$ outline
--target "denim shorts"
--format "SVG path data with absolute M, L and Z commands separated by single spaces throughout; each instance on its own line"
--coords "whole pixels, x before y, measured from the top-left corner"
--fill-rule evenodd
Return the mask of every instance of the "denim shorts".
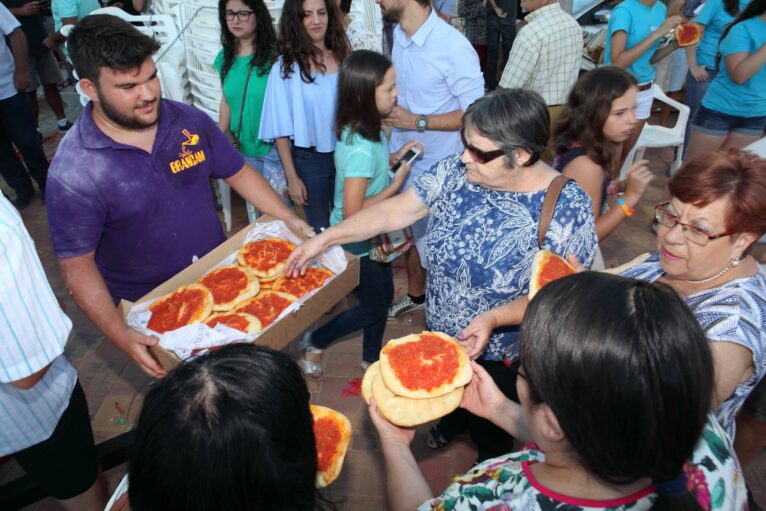
M 749 136 L 761 136 L 766 128 L 766 116 L 748 117 L 743 117 L 731 115 L 712 110 L 700 105 L 699 109 L 693 121 L 693 129 L 705 134 L 717 136 L 726 136 L 728 133 L 733 132 Z

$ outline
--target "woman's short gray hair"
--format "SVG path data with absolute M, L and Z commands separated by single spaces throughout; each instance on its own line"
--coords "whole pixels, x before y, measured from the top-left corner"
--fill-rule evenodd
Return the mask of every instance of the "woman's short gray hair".
M 523 166 L 530 166 L 538 161 L 548 145 L 550 117 L 544 99 L 538 94 L 531 90 L 516 88 L 514 89 L 498 89 L 477 100 L 468 107 L 462 119 L 463 130 L 470 128 L 482 136 L 492 140 L 505 154 L 508 165 L 512 167 L 517 166 L 514 156 L 516 149 L 522 149 L 532 156 Z

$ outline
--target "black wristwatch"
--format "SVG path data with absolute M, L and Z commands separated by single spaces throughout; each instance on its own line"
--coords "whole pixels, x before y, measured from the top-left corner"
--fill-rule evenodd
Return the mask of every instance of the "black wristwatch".
M 417 116 L 415 123 L 416 130 L 421 133 L 427 130 L 428 128 L 428 121 L 427 116 L 421 114 Z

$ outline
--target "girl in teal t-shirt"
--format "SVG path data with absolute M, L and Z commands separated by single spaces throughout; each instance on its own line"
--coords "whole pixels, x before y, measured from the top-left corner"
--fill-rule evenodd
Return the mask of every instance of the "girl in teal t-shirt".
M 248 164 L 263 175 L 287 205 L 291 205 L 284 170 L 274 146 L 259 139 L 258 134 L 266 87 L 271 66 L 275 57 L 276 36 L 269 12 L 262 0 L 219 0 L 219 19 L 221 26 L 223 47 L 212 64 L 221 77 L 223 91 L 219 112 L 219 126 L 241 153 Z
M 739 14 L 735 20 L 724 29 L 718 49 L 719 54 L 718 73 L 710 85 L 692 122 L 691 137 L 687 154 L 687 160 L 705 152 L 731 148 L 743 148 L 762 137 L 766 124 L 766 0 L 752 0 Z
M 397 94 L 395 73 L 391 60 L 379 53 L 367 50 L 359 50 L 351 53 L 344 61 L 339 70 L 338 107 L 335 121 L 338 140 L 335 148 L 334 159 L 336 170 L 334 201 L 330 222 L 334 225 L 364 208 L 394 196 L 404 184 L 411 165 L 401 164 L 391 180 L 389 173 L 390 162 L 397 161 L 414 145 L 423 150 L 419 142 L 408 142 L 394 154 L 389 154 L 387 141 L 380 122 L 394 110 Z M 332 341 L 363 328 L 362 368 L 378 360 L 387 318 L 387 312 L 393 297 L 393 274 L 390 264 L 373 261 L 368 255 L 369 243 L 363 242 L 344 247 L 360 256 L 360 279 L 357 291 L 360 304 L 343 312 L 315 331 L 307 333 L 303 339 L 304 356 L 301 362 L 304 372 L 315 379 L 321 376 L 321 353 Z

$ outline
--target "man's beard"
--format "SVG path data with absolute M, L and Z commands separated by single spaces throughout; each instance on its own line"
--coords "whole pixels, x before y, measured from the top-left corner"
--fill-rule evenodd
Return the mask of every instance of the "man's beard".
M 124 115 L 111 105 L 106 98 L 102 95 L 101 91 L 97 89 L 97 93 L 101 109 L 106 117 L 117 126 L 129 130 L 142 130 L 154 126 L 159 120 L 159 110 L 157 111 L 157 115 L 154 121 L 150 122 L 143 122 L 136 118 Z M 154 100 L 158 102 L 159 98 Z M 155 108 L 159 108 L 158 104 Z
M 382 18 L 385 22 L 390 23 L 399 23 L 401 16 L 402 12 L 402 8 L 398 5 L 395 7 L 390 8 L 392 9 L 387 9 L 381 12 Z

